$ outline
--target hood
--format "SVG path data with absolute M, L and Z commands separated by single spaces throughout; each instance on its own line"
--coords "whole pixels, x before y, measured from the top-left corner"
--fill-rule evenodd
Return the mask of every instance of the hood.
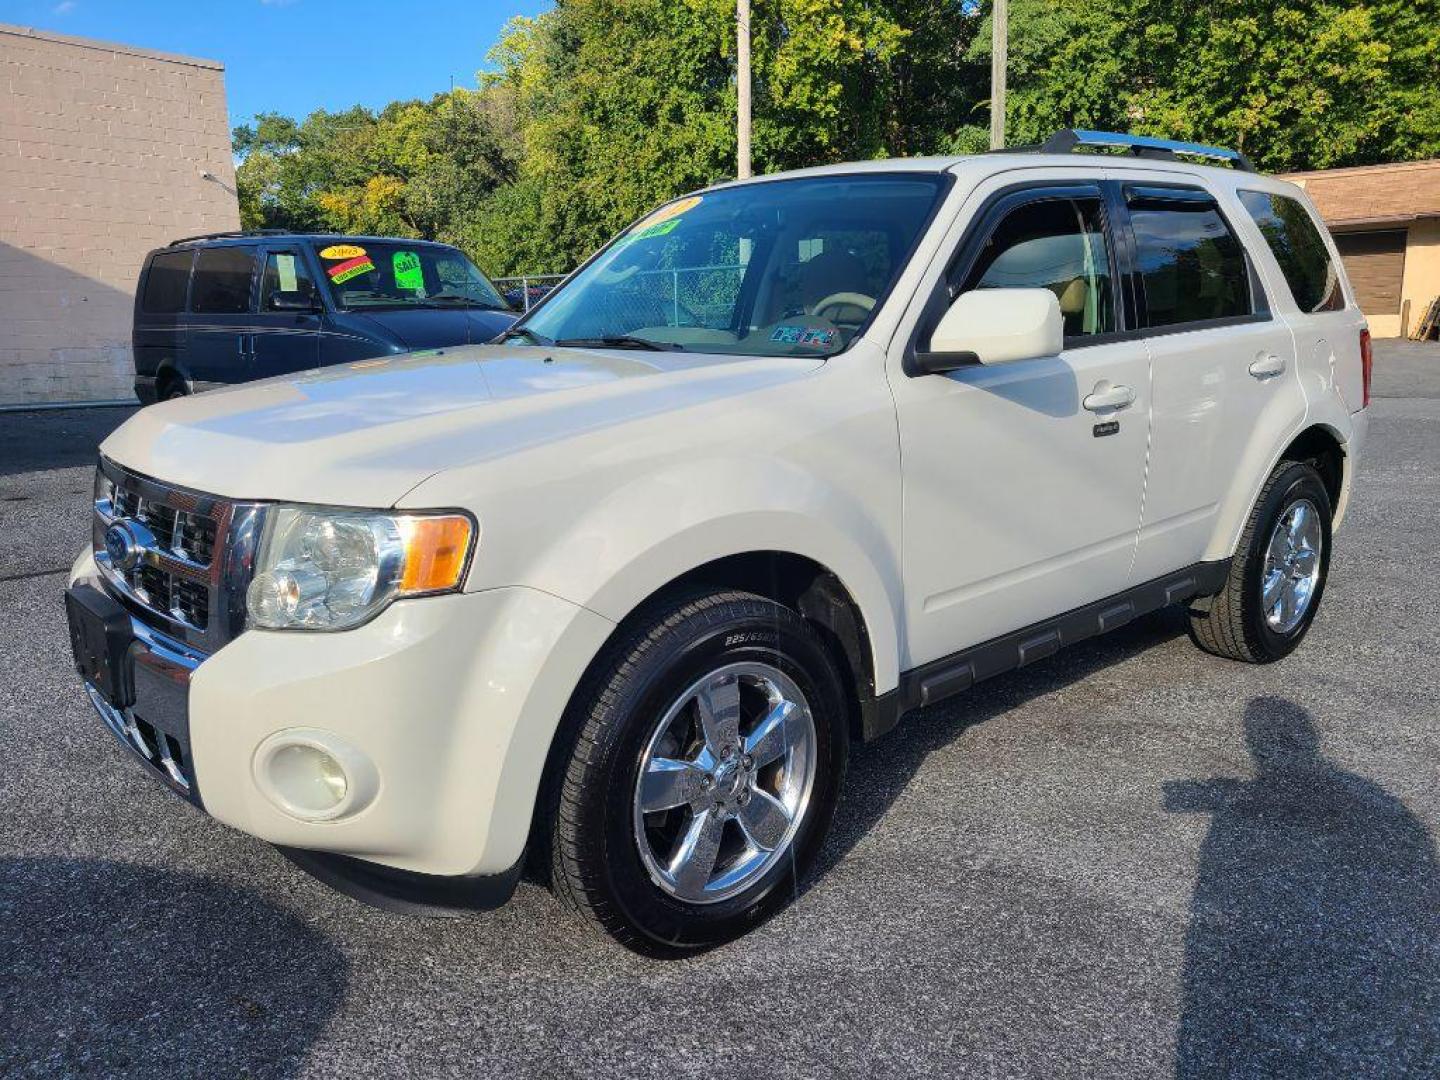
M 820 357 L 746 357 L 609 350 L 551 349 L 520 345 L 486 345 L 401 354 L 216 390 L 144 408 L 103 442 L 100 452 L 133 470 L 172 483 L 231 498 L 386 507 L 431 475 L 460 465 L 501 458 L 514 450 L 754 390 L 804 375 L 824 363 Z
M 398 338 L 403 347 L 410 350 L 427 349 L 488 342 L 517 320 L 514 313 L 474 308 L 439 309 L 426 308 L 350 313 L 351 317 L 374 324 L 394 338 Z

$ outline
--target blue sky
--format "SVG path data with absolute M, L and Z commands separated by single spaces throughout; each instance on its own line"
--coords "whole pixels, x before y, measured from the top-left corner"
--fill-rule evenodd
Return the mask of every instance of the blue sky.
M 226 87 L 232 124 L 242 123 L 259 111 L 277 111 L 301 117 L 318 107 L 336 111 L 358 103 L 376 108 L 398 98 L 428 97 L 449 88 L 452 76 L 457 86 L 473 86 L 488 50 L 512 15 L 534 15 L 549 6 L 549 0 L 450 0 L 438 4 L 405 0 L 115 0 L 0 0 L 0 22 L 219 60 L 226 65 Z

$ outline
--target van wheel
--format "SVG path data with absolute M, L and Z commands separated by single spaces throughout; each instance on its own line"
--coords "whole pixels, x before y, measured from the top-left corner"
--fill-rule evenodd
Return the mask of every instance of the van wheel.
M 1192 604 L 1189 615 L 1190 636 L 1198 647 L 1215 655 L 1252 663 L 1266 663 L 1281 659 L 1295 649 L 1306 634 L 1318 610 L 1327 578 L 1331 541 L 1331 504 L 1320 474 L 1308 463 L 1280 462 L 1264 485 L 1243 533 L 1224 589 L 1217 595 Z
M 664 600 L 640 615 L 634 627 L 610 648 L 578 692 L 568 719 L 574 745 L 552 786 L 549 824 L 551 886 L 556 895 L 625 945 L 647 955 L 674 956 L 713 947 L 749 931 L 789 901 L 814 861 L 832 820 L 847 753 L 846 701 L 839 671 L 822 641 L 796 612 L 764 598 L 739 591 Z
M 158 400 L 167 401 L 189 396 L 185 380 L 175 376 L 169 376 L 162 381 L 159 388 Z

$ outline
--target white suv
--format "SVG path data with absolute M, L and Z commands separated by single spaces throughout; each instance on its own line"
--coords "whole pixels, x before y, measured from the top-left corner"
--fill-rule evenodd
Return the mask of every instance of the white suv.
M 1369 336 L 1332 244 L 1299 188 L 1254 174 L 1240 155 L 1207 147 L 1065 131 L 1038 152 L 843 165 L 721 185 L 666 205 L 618 237 L 495 344 L 406 354 L 228 389 L 143 410 L 105 441 L 96 482 L 94 544 L 76 562 L 67 599 L 78 667 L 100 715 L 162 782 L 221 821 L 275 844 L 314 875 L 369 901 L 409 910 L 491 907 L 506 900 L 526 862 L 562 898 L 629 946 L 655 954 L 693 951 L 737 936 L 788 901 L 825 841 L 852 741 L 884 735 L 905 714 L 1166 605 L 1187 604 L 1195 643 L 1235 661 L 1273 662 L 1295 649 L 1315 616 L 1366 427 Z M 1074 152 L 1103 142 L 1121 153 Z

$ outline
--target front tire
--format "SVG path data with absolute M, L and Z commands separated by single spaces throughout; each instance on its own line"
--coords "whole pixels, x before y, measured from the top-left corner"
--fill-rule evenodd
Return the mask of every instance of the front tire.
M 549 827 L 551 887 L 557 896 L 628 947 L 649 955 L 676 956 L 712 947 L 742 935 L 786 904 L 811 866 L 830 827 L 846 760 L 847 707 L 839 670 L 820 637 L 793 610 L 753 594 L 726 592 L 677 598 L 648 608 L 606 653 L 578 692 L 567 719 L 573 746 L 551 785 Z
M 1332 535 L 1330 498 L 1318 471 L 1307 463 L 1282 461 L 1267 479 L 1244 530 L 1223 591 L 1190 606 L 1189 631 L 1196 646 L 1214 655 L 1250 663 L 1268 663 L 1284 658 L 1300 644 L 1317 613 L 1327 579 Z

